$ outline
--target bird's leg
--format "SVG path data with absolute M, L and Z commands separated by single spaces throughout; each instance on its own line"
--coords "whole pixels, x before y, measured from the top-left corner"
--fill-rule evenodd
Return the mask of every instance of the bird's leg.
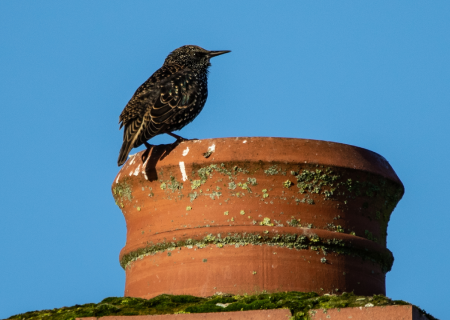
M 143 153 L 141 159 L 144 164 L 147 159 L 151 149 L 153 148 L 153 145 L 151 145 L 147 142 L 145 140 L 144 145 L 146 146 L 147 150 Z
M 147 149 L 151 149 L 153 146 L 154 145 L 150 145 L 146 140 L 144 143 L 144 145 L 145 145 Z
M 199 140 L 195 138 L 191 139 L 187 139 L 177 135 L 171 132 L 165 132 L 169 135 L 177 139 L 177 142 L 180 142 L 192 140 Z
M 169 135 L 177 139 L 177 141 L 181 142 L 183 141 L 187 141 L 188 139 L 182 137 L 170 132 L 165 132 Z

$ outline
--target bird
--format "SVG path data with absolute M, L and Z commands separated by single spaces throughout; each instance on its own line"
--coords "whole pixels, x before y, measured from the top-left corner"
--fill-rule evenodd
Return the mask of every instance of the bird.
M 125 163 L 131 150 L 144 144 L 148 148 L 152 147 L 147 141 L 158 135 L 166 133 L 181 141 L 187 140 L 171 132 L 179 130 L 194 120 L 203 109 L 208 95 L 207 85 L 208 69 L 211 65 L 210 59 L 229 52 L 231 50 L 209 51 L 195 45 L 186 45 L 172 51 L 166 58 L 162 66 L 147 80 L 138 88 L 123 110 L 119 117 L 119 130 L 124 127 L 122 146 L 119 153 L 118 163 L 119 167 Z

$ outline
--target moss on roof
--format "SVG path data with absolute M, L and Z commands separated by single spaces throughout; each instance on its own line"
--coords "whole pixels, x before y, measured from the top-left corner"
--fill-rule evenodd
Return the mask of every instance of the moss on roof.
M 340 295 L 326 295 L 320 296 L 314 292 L 307 293 L 299 292 L 283 292 L 281 293 L 265 293 L 254 295 L 233 295 L 219 293 L 211 297 L 203 298 L 186 295 L 161 295 L 151 299 L 146 299 L 126 297 L 113 297 L 107 298 L 96 304 L 92 303 L 56 309 L 29 312 L 12 316 L 7 319 L 34 320 L 44 320 L 48 319 L 55 320 L 72 320 L 78 317 L 100 317 L 110 315 L 145 315 L 187 313 L 197 313 L 270 309 L 289 308 L 293 315 L 293 319 L 309 319 L 308 311 L 312 309 L 323 309 L 353 307 L 399 305 L 411 305 L 403 300 L 392 300 L 382 295 L 366 296 L 358 296 L 351 293 L 344 293 Z M 431 320 L 436 319 L 420 309 Z

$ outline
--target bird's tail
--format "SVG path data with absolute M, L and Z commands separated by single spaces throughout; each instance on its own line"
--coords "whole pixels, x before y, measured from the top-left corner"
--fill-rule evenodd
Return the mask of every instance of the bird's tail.
M 119 153 L 118 164 L 119 167 L 125 163 L 127 159 L 129 153 L 133 147 L 133 140 L 124 140 L 124 141 L 121 148 Z

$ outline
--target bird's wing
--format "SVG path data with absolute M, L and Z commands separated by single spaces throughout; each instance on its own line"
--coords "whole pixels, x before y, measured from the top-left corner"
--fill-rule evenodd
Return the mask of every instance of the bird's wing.
M 160 83 L 157 90 L 158 94 L 151 107 L 149 108 L 144 116 L 144 123 L 142 133 L 136 141 L 134 145 L 137 147 L 158 134 L 175 130 L 176 126 L 174 122 L 178 118 L 177 116 L 187 108 L 193 107 L 199 98 L 200 93 L 198 89 L 199 85 L 198 81 L 191 70 L 185 69 L 174 74 Z
M 200 92 L 197 90 L 199 83 L 191 70 L 178 65 L 172 65 L 170 66 L 164 66 L 156 72 L 142 85 L 138 89 L 121 114 L 119 118 L 120 127 L 125 126 L 124 131 L 123 144 L 119 156 L 119 165 L 126 161 L 126 157 L 132 148 L 138 147 L 148 140 L 157 135 L 172 130 L 172 122 L 181 111 L 192 106 L 197 102 Z
M 178 72 L 183 69 L 183 65 L 172 64 L 174 65 L 164 66 L 159 69 L 147 80 L 138 88 L 126 106 L 119 117 L 120 128 L 126 126 L 137 118 L 142 118 L 151 105 L 158 94 L 160 89 L 158 85 Z
M 121 165 L 125 162 L 129 153 L 134 146 L 139 146 L 142 142 L 136 145 L 136 140 L 141 140 L 145 128 L 151 119 L 147 111 L 152 108 L 154 102 L 160 94 L 160 83 L 183 68 L 183 66 L 174 64 L 169 66 L 164 66 L 158 70 L 145 82 L 139 87 L 124 109 L 119 117 L 120 128 L 124 127 L 123 143 L 119 155 L 118 164 Z
M 199 85 L 198 81 L 192 72 L 189 69 L 178 72 L 160 84 L 159 96 L 156 100 L 154 105 L 149 112 L 153 122 L 158 123 L 170 123 L 171 116 L 176 114 L 185 109 L 190 107 L 196 103 L 199 95 Z

